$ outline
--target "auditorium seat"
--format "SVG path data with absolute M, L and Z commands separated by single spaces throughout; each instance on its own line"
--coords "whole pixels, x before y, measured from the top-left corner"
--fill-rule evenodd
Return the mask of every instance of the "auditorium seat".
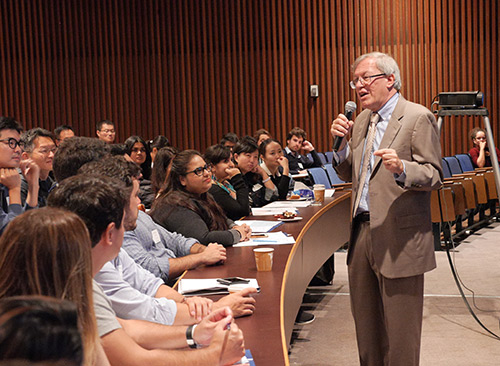
M 449 166 L 447 162 L 443 157 L 442 160 L 442 164 L 443 174 L 444 178 L 451 178 L 452 176 L 452 174 L 450 170 Z
M 321 160 L 323 165 L 327 164 L 327 160 L 326 156 L 322 153 L 318 152 L 318 155 L 320 159 Z
M 453 156 L 451 157 L 446 157 L 442 158 L 448 163 L 448 166 L 452 175 L 462 174 L 463 172 L 459 162 L 457 158 Z
M 333 153 L 332 151 L 328 151 L 324 153 L 326 157 L 327 161 L 327 163 L 330 163 L 331 164 L 333 160 Z
M 328 175 L 330 181 L 332 185 L 346 183 L 340 179 L 331 164 L 327 164 L 324 166 Z
M 325 188 L 331 188 L 331 183 L 324 168 L 320 167 L 313 167 L 315 168 L 310 168 L 309 167 L 308 172 L 314 184 L 321 184 L 325 185 Z
M 459 162 L 460 165 L 463 172 L 469 172 L 474 171 L 474 167 L 470 156 L 467 154 L 457 154 L 455 156 Z

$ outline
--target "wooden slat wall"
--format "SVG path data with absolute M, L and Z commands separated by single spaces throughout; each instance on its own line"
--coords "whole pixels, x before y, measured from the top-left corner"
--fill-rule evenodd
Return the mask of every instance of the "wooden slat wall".
M 361 53 L 378 50 L 392 54 L 401 66 L 403 84 L 402 92 L 406 98 L 430 107 L 434 96 L 441 91 L 482 90 L 486 97 L 485 105 L 489 109 L 495 137 L 499 137 L 498 110 L 500 102 L 498 92 L 499 13 L 497 0 L 379 0 L 97 0 L 77 1 L 55 0 L 1 0 L 0 5 L 0 115 L 14 116 L 28 128 L 40 126 L 50 129 L 61 123 L 72 124 L 80 135 L 94 136 L 95 122 L 109 118 L 118 124 L 118 138 L 122 141 L 131 134 L 138 134 L 148 139 L 164 133 L 177 147 L 203 149 L 216 142 L 228 130 L 240 135 L 251 134 L 258 128 L 266 128 L 278 139 L 284 140 L 287 131 L 296 126 L 303 127 L 319 151 L 329 150 L 331 143 L 328 128 L 331 120 L 343 107 L 347 100 L 356 100 L 348 85 L 351 64 Z M 469 118 L 445 119 L 442 136 L 443 156 L 466 151 L 470 146 L 466 133 L 482 120 Z M 310 84 L 318 84 L 320 96 L 316 101 L 308 96 Z

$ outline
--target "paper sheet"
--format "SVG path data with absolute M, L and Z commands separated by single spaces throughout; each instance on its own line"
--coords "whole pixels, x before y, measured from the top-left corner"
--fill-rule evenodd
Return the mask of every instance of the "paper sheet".
M 234 222 L 237 225 L 247 224 L 252 230 L 252 232 L 259 233 L 264 233 L 268 232 L 281 225 L 282 223 L 281 221 L 259 220 L 239 220 Z
M 267 237 L 257 238 L 252 239 L 248 241 L 236 243 L 233 247 L 256 246 L 280 245 L 289 244 L 295 244 L 295 239 L 291 236 L 286 235 L 285 233 L 280 231 L 281 232 L 269 232 Z

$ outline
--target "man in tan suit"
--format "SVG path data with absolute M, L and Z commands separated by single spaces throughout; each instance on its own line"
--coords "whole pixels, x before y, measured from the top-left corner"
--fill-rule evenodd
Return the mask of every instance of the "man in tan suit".
M 434 252 L 430 213 L 430 191 L 441 186 L 442 173 L 440 144 L 437 126 L 433 114 L 423 106 L 405 100 L 400 94 L 401 83 L 398 65 L 393 58 L 385 54 L 375 52 L 358 57 L 353 66 L 354 77 L 350 84 L 356 92 L 363 110 L 353 123 L 341 114 L 332 122 L 331 133 L 333 137 L 342 137 L 350 132 L 351 139 L 344 138 L 335 158 L 337 164 L 336 169 L 343 180 L 353 181 L 353 217 L 349 250 L 347 258 L 352 311 L 355 322 L 360 361 L 361 365 L 374 365 L 407 366 L 419 364 L 423 303 L 423 274 L 436 266 Z

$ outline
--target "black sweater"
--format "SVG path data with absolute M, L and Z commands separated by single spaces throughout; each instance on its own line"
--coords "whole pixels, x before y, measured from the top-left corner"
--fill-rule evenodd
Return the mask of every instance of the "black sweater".
M 249 192 L 241 174 L 237 174 L 228 181 L 233 185 L 236 192 L 236 199 L 233 199 L 228 192 L 216 184 L 213 184 L 209 191 L 215 200 L 222 208 L 226 214 L 227 217 L 233 220 L 237 220 L 250 214 Z

